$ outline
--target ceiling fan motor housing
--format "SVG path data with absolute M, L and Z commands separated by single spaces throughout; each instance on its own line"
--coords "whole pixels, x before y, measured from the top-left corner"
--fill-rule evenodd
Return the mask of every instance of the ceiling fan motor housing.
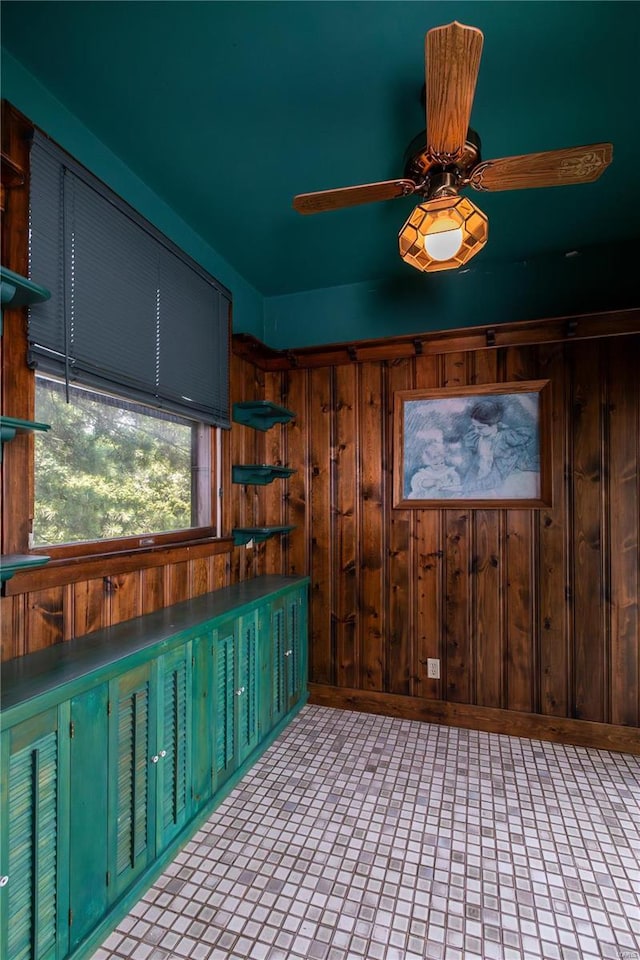
M 428 147 L 426 130 L 417 135 L 410 144 L 405 153 L 404 176 L 419 185 L 417 192 L 428 198 L 436 193 L 441 185 L 435 175 L 450 174 L 449 182 L 455 184 L 455 192 L 468 182 L 471 171 L 481 160 L 481 141 L 477 133 L 469 127 L 465 142 L 459 156 L 452 163 L 443 163 L 432 155 Z

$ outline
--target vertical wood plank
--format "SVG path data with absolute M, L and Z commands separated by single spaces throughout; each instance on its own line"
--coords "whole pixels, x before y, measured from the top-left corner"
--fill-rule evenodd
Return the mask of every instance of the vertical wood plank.
M 534 531 L 534 511 L 512 509 L 506 511 L 506 560 L 505 564 L 506 582 L 506 682 L 507 688 L 506 705 L 509 709 L 531 711 L 536 709 L 538 682 L 537 623 L 533 613 L 535 601 L 536 539 Z M 506 381 L 511 382 L 532 379 L 535 375 L 535 355 L 527 348 L 510 348 L 505 351 L 504 367 Z
M 16 657 L 23 656 L 25 652 L 25 595 L 19 595 L 12 597 L 0 597 L 0 660 L 4 661 Z
M 211 589 L 214 590 L 230 585 L 231 581 L 231 562 L 229 553 L 212 556 L 212 574 Z
M 415 669 L 413 657 L 414 645 L 411 640 L 415 632 L 414 605 L 414 574 L 415 564 L 412 529 L 413 525 L 412 510 L 392 509 L 393 424 L 394 391 L 411 389 L 413 378 L 412 362 L 408 359 L 387 364 L 387 369 L 385 461 L 383 465 L 385 474 L 384 520 L 388 533 L 388 567 L 386 580 L 389 586 L 388 613 L 388 625 L 385 633 L 386 643 L 385 659 L 386 663 L 386 676 L 385 689 L 392 693 L 409 695 L 412 690 Z
M 502 521 L 503 511 L 496 509 L 472 511 L 472 531 L 473 553 L 471 568 L 471 609 L 473 642 L 475 649 L 475 689 L 474 702 L 480 705 L 494 707 L 503 707 L 504 674 L 504 627 L 502 617 L 502 588 L 503 536 Z M 498 382 L 498 355 L 496 350 L 481 350 L 473 354 L 471 379 L 474 384 L 489 384 Z
M 471 699 L 473 665 L 471 661 L 469 626 L 470 592 L 470 530 L 470 511 L 460 510 L 445 510 L 445 598 L 444 605 L 445 625 L 445 661 L 444 670 L 446 678 L 445 698 L 452 701 L 468 703 Z
M 416 567 L 417 573 L 416 596 L 416 648 L 414 653 L 415 673 L 415 690 L 417 695 L 432 699 L 443 699 L 443 693 L 445 650 L 443 629 L 444 617 L 444 563 L 443 510 L 420 510 L 416 513 Z M 440 386 L 440 358 L 433 356 L 420 356 L 415 359 L 415 389 L 425 389 Z M 441 660 L 441 677 L 437 679 L 429 678 L 427 672 L 427 662 L 429 658 Z
M 2 541 L 0 553 L 8 554 L 28 552 L 29 518 L 33 516 L 34 489 L 33 462 L 34 441 L 32 432 L 18 433 L 11 443 L 5 444 L 0 474 L 2 489 L 2 503 L 12 508 L 2 510 Z M 4 310 L 1 350 L 2 367 L 0 375 L 1 408 L 3 413 L 14 417 L 33 420 L 35 383 L 33 374 L 27 363 L 26 308 Z M 2 248 L 2 265 L 24 276 L 28 275 L 28 219 L 29 191 L 27 184 L 7 191 L 1 236 Z M 6 100 L 2 105 L 2 149 L 24 172 L 29 169 L 29 126 Z
M 470 610 L 471 590 L 470 573 L 472 550 L 472 534 L 471 511 L 463 509 L 444 510 L 445 562 L 445 599 L 443 609 L 445 619 L 444 628 L 445 639 L 444 688 L 446 700 L 471 703 L 474 681 L 472 639 L 470 628 Z M 443 369 L 444 385 L 449 387 L 467 384 L 467 354 L 453 353 L 445 356 Z
M 64 641 L 64 587 L 55 587 L 32 592 L 27 595 L 26 626 L 26 636 L 25 653 L 31 653 Z
M 543 714 L 568 717 L 568 682 L 570 666 L 570 647 L 568 605 L 569 588 L 567 543 L 568 539 L 567 477 L 569 469 L 568 454 L 568 381 L 564 345 L 542 346 L 539 351 L 540 377 L 552 380 L 552 427 L 553 431 L 552 480 L 552 507 L 540 510 L 538 523 L 540 549 L 538 570 L 539 596 L 538 614 L 540 645 L 540 710 Z
M 472 517 L 474 553 L 472 564 L 472 618 L 475 634 L 475 693 L 474 702 L 481 706 L 502 707 L 504 684 L 503 669 L 504 663 L 501 578 L 502 542 L 501 518 L 503 512 L 498 510 L 475 510 Z
M 189 599 L 190 589 L 190 565 L 188 560 L 182 562 L 170 564 L 165 567 L 165 585 L 164 583 L 166 605 L 169 606 L 183 601 Z
M 288 480 L 277 479 L 263 488 L 263 504 L 265 525 L 284 525 L 286 496 L 288 487 Z M 265 464 L 296 467 L 297 465 L 287 463 L 286 442 L 288 426 L 284 424 L 277 424 L 268 431 L 265 438 Z M 286 570 L 285 556 L 287 545 L 287 537 L 275 536 L 265 542 L 262 573 L 283 574 Z M 264 378 L 264 398 L 284 407 L 282 393 L 282 375 L 278 373 L 265 373 Z
M 333 395 L 333 372 L 330 367 L 311 371 L 310 380 L 310 406 L 309 417 L 311 484 L 310 507 L 313 519 L 311 585 L 309 673 L 314 682 L 332 684 L 334 680 L 334 615 L 332 580 L 333 534 L 332 509 L 332 466 L 331 462 Z
M 638 533 L 640 526 L 639 506 L 640 494 L 638 465 L 640 461 L 640 337 L 625 338 L 625 349 L 621 350 L 616 339 L 607 343 L 607 368 L 609 401 L 608 460 L 611 553 L 609 594 L 611 607 L 611 715 L 608 719 L 613 723 L 635 725 L 640 722 L 639 639 L 638 597 L 640 590 Z
M 360 542 L 358 537 L 359 521 L 357 492 L 359 487 L 358 460 L 358 367 L 354 365 L 338 366 L 335 371 L 335 452 L 334 456 L 336 539 L 335 551 L 336 563 L 335 575 L 336 617 L 336 682 L 338 686 L 357 687 L 360 669 L 357 638 L 359 621 L 358 578 Z
M 309 406 L 309 373 L 305 370 L 287 372 L 283 380 L 283 392 L 284 405 L 296 414 L 295 419 L 288 425 L 287 440 L 288 457 L 291 464 L 296 466 L 296 472 L 289 480 L 286 520 L 287 525 L 293 525 L 297 528 L 289 534 L 288 553 L 288 574 L 293 575 L 309 575 L 313 519 L 311 511 L 310 489 L 311 481 L 310 473 L 309 430 L 310 415 Z
M 267 541 L 255 542 L 251 548 L 240 552 L 245 561 L 244 578 L 249 579 L 264 573 L 266 559 Z M 246 439 L 252 440 L 250 458 L 242 462 L 255 464 L 269 462 L 266 452 L 272 435 L 280 427 L 276 425 L 267 431 L 251 430 Z M 251 504 L 252 517 L 251 525 L 262 526 L 266 525 L 265 512 L 265 497 L 266 487 L 257 485 L 246 485 L 245 490 Z M 253 396 L 259 399 L 265 399 L 264 372 L 251 364 L 246 363 L 246 377 L 250 384 L 250 389 Z
M 262 432 L 241 424 L 233 423 L 231 433 L 231 456 L 232 464 L 239 465 L 263 462 L 264 439 Z M 258 525 L 258 497 L 255 486 L 241 484 L 232 484 L 232 527 L 252 527 Z M 256 367 L 233 354 L 231 366 L 232 397 L 234 402 L 239 402 L 263 398 L 256 376 Z M 248 548 L 243 546 L 233 550 L 233 581 L 248 579 L 255 575 L 257 552 L 253 546 Z
M 221 531 L 223 536 L 230 536 L 234 523 L 234 486 L 232 482 L 232 429 L 219 430 L 220 438 L 220 469 L 219 480 L 221 492 L 220 504 L 221 522 Z M 231 396 L 232 403 L 234 398 L 232 391 Z
M 142 613 L 144 614 L 154 612 L 165 607 L 165 582 L 166 574 L 164 566 L 159 567 L 149 568 L 141 571 Z
M 142 599 L 140 585 L 140 571 L 129 573 L 109 576 L 106 580 L 109 603 L 109 625 L 113 625 L 140 615 L 142 611 Z
M 190 561 L 190 597 L 197 597 L 210 591 L 211 587 L 211 574 L 212 570 L 211 557 L 206 557 L 202 558 L 197 558 Z
M 534 648 L 532 602 L 531 519 L 524 510 L 507 510 L 506 514 L 507 578 L 507 665 L 507 708 L 515 710 L 534 711 Z
M 571 354 L 574 380 L 573 403 L 573 508 L 574 658 L 574 709 L 576 718 L 599 721 L 605 720 L 605 678 L 604 674 L 605 642 L 604 629 L 603 536 L 601 506 L 603 491 L 601 435 L 602 431 L 602 388 L 600 356 L 602 347 L 591 342 L 573 344 Z
M 73 584 L 74 600 L 74 622 L 73 626 L 74 636 L 82 636 L 87 633 L 103 628 L 108 625 L 108 605 L 106 601 L 106 592 L 105 581 L 102 577 L 87 581 L 83 581 Z
M 384 553 L 386 545 L 383 524 L 382 480 L 383 458 L 381 425 L 383 413 L 381 400 L 384 388 L 381 363 L 365 363 L 360 366 L 359 401 L 359 471 L 361 479 L 359 512 L 361 517 L 360 592 L 362 599 L 359 637 L 361 670 L 360 685 L 362 689 L 382 691 L 385 669 L 385 610 Z

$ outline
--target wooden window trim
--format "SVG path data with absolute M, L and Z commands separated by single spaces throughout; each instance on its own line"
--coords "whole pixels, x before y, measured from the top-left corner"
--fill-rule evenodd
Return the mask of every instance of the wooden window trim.
M 228 536 L 219 536 L 215 525 L 216 507 L 217 447 L 214 428 L 209 428 L 212 434 L 211 451 L 211 500 L 212 522 L 203 527 L 114 539 L 28 548 L 34 501 L 34 441 L 31 433 L 20 434 L 10 443 L 4 445 L 2 465 L 2 554 L 46 555 L 52 558 L 45 568 L 17 574 L 3 585 L 3 593 L 8 595 L 146 567 L 230 552 L 233 540 Z M 25 276 L 28 270 L 29 135 L 34 128 L 29 120 L 7 102 L 2 100 L 2 153 L 12 165 L 24 171 L 24 180 L 6 190 L 3 197 L 5 206 L 1 253 L 3 265 Z M 2 389 L 1 398 L 3 414 L 33 421 L 35 405 L 35 373 L 27 366 L 27 314 L 25 308 L 4 311 L 4 329 L 1 344 Z M 223 456 L 221 467 L 226 468 L 228 457 Z M 200 499 L 203 494 L 201 486 L 195 493 Z M 223 440 L 223 450 L 229 444 Z

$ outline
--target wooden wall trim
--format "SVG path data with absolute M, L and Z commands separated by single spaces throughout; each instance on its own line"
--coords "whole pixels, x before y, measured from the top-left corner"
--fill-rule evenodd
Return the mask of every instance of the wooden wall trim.
M 173 545 L 140 550 L 129 550 L 113 555 L 102 555 L 91 558 L 83 557 L 54 561 L 41 568 L 16 574 L 3 584 L 3 596 L 12 596 L 36 590 L 41 590 L 87 580 L 188 561 L 231 552 L 234 544 L 231 537 L 177 546 Z
M 548 716 L 537 714 L 408 696 L 309 683 L 309 704 L 332 707 L 483 731 L 570 744 L 591 748 L 625 752 L 640 756 L 640 729 L 626 726 Z
M 263 370 L 272 371 L 342 365 L 357 362 L 393 360 L 416 356 L 444 354 L 461 351 L 467 352 L 513 346 L 522 346 L 634 334 L 640 332 L 640 307 L 624 310 L 604 312 L 530 321 L 523 321 L 434 332 L 277 351 L 250 335 L 237 333 L 233 338 L 233 353 Z

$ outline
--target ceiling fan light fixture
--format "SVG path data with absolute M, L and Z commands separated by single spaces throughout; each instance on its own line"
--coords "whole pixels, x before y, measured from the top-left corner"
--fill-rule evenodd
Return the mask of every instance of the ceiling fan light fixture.
M 438 218 L 433 224 L 424 237 L 424 244 L 427 254 L 433 259 L 441 262 L 449 260 L 457 254 L 463 242 L 463 230 L 456 220 L 448 218 Z
M 412 212 L 399 234 L 399 244 L 400 256 L 406 263 L 423 272 L 432 272 L 449 269 L 455 269 L 466 263 L 485 246 L 488 236 L 488 220 L 484 213 L 467 198 L 454 195 L 431 200 L 417 206 Z

